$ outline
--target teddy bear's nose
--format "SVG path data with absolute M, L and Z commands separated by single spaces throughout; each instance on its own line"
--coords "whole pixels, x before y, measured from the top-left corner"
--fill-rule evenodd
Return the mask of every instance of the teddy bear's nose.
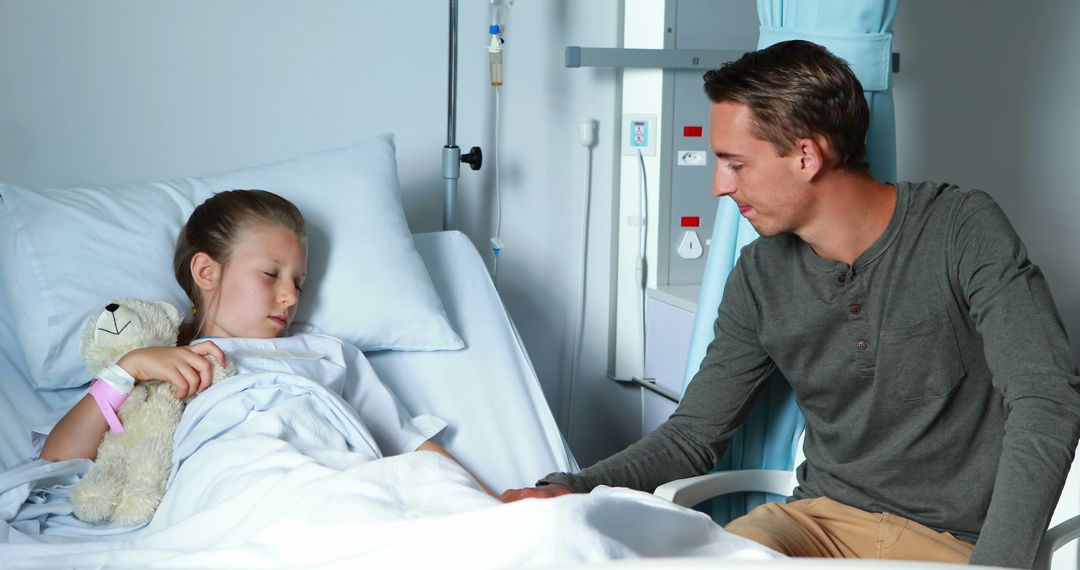
M 116 303 L 110 303 L 105 307 L 106 311 L 110 312 L 115 312 L 119 307 L 120 306 Z

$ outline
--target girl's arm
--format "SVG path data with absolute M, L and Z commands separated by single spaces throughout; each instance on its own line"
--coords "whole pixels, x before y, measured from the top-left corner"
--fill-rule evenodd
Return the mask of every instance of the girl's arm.
M 431 451 L 444 456 L 461 466 L 480 486 L 487 494 L 493 497 L 498 497 L 482 482 L 466 468 L 457 461 L 449 451 L 430 440 L 428 440 L 421 444 L 416 451 Z
M 117 363 L 138 382 L 154 379 L 171 383 L 176 387 L 174 397 L 181 399 L 206 389 L 212 382 L 212 366 L 205 356 L 210 355 L 225 366 L 225 353 L 214 343 L 207 341 L 193 345 L 178 347 L 151 347 L 133 350 L 124 355 Z M 75 405 L 57 424 L 50 432 L 42 448 L 40 458 L 55 461 L 77 458 L 95 459 L 98 446 L 108 429 L 108 425 L 94 398 L 88 394 Z
M 40 457 L 47 460 L 56 461 L 75 458 L 95 459 L 97 449 L 105 433 L 109 427 L 94 398 L 87 394 L 63 417 L 49 433 L 42 449 Z

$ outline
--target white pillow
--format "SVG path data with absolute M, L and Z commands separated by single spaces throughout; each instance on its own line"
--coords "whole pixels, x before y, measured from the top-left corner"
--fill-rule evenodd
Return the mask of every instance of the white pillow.
M 176 236 L 193 208 L 214 193 L 226 190 L 259 188 L 277 193 L 295 203 L 305 216 L 309 237 L 309 274 L 295 324 L 336 336 L 366 350 L 455 350 L 465 345 L 451 327 L 423 263 L 414 247 L 400 200 L 393 135 L 383 135 L 363 143 L 271 164 L 197 178 L 107 187 L 34 190 L 0 184 L 0 224 L 13 225 L 14 231 L 0 231 L 0 282 L 12 307 L 12 319 L 37 388 L 56 389 L 81 385 L 88 379 L 79 355 L 79 332 L 90 313 L 117 296 L 170 301 L 186 312 L 189 301 L 175 281 L 171 265 Z

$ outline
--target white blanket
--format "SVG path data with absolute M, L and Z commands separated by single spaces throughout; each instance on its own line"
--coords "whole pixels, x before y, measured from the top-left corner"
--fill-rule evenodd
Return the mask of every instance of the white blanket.
M 316 383 L 295 375 L 265 373 L 240 375 L 205 392 L 190 405 L 178 430 L 173 474 L 166 494 L 152 522 L 138 530 L 86 525 L 70 517 L 65 488 L 90 462 L 34 462 L 0 475 L 0 511 L 8 522 L 0 524 L 0 557 L 5 567 L 274 567 L 447 566 L 487 567 L 534 566 L 657 556 L 713 556 L 768 560 L 779 555 L 722 530 L 703 514 L 675 506 L 648 494 L 621 489 L 600 488 L 590 494 L 504 504 L 486 495 L 463 469 L 436 453 L 418 452 L 371 460 L 371 437 L 354 411 L 341 398 Z

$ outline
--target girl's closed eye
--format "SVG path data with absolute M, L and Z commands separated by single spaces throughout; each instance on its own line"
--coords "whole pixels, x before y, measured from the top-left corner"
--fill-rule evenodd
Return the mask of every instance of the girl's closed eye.
M 273 271 L 263 271 L 262 273 L 268 277 L 275 280 L 278 278 L 278 273 Z M 294 286 L 298 292 L 303 292 L 302 282 L 294 282 Z

